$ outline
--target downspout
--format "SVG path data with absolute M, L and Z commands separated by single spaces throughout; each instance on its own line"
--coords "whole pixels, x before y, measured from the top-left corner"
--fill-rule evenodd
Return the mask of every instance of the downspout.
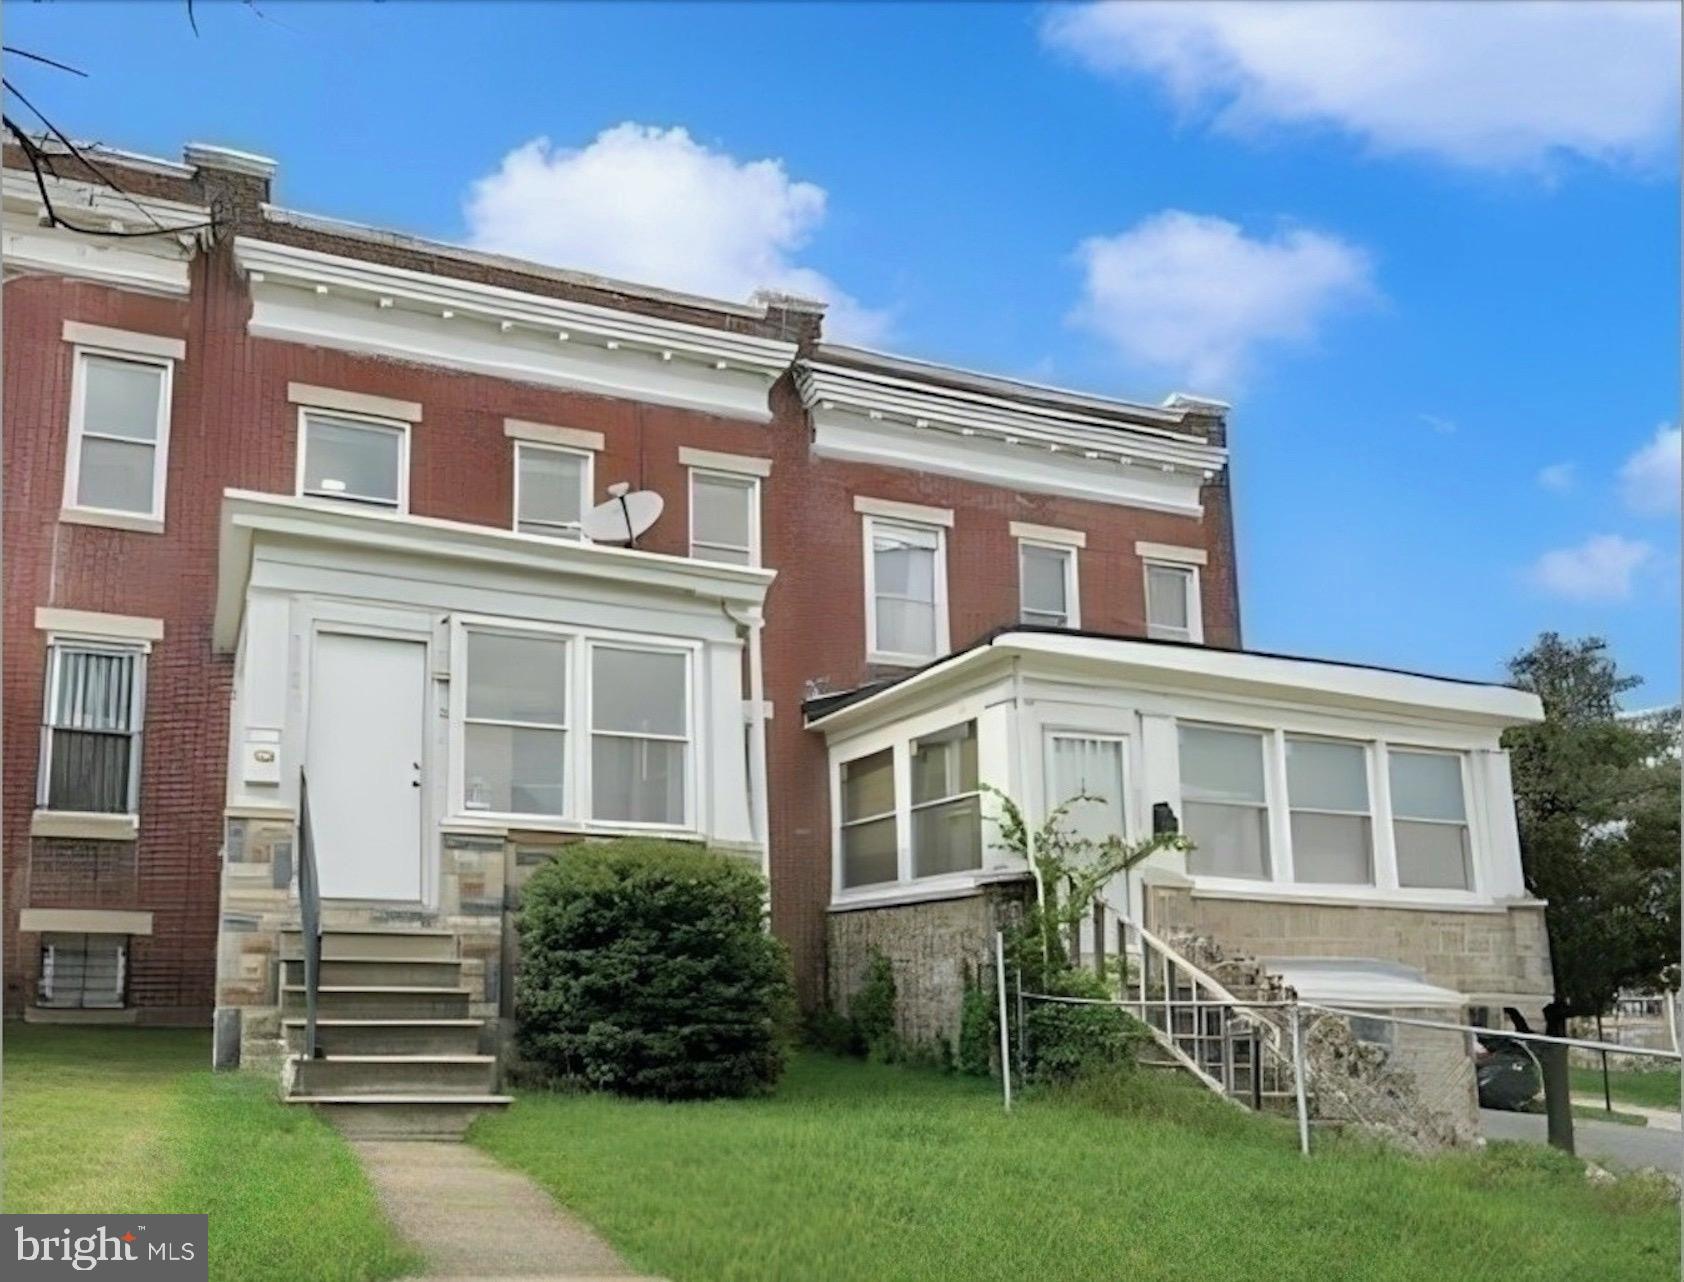
M 766 753 L 765 702 L 762 650 L 763 612 L 760 608 L 750 609 L 744 617 L 740 617 L 727 606 L 721 606 L 728 619 L 747 632 L 750 708 L 748 721 L 749 739 L 748 763 L 751 821 L 755 836 L 760 845 L 762 873 L 770 884 L 769 824 Z

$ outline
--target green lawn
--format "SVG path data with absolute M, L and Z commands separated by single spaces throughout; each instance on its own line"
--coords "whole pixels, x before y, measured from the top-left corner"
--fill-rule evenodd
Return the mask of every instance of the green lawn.
M 1680 1106 L 1680 1070 L 1676 1068 L 1659 1068 L 1648 1070 L 1611 1070 L 1608 1076 L 1610 1093 L 1614 1101 L 1653 1108 L 1678 1110 Z M 1572 1089 L 1575 1094 L 1601 1097 L 1603 1093 L 1603 1076 L 1600 1068 L 1576 1068 L 1572 1069 Z
M 43 1027 L 10 1022 L 4 1030 L 3 1205 L 7 1212 L 209 1212 L 211 1275 L 217 1279 L 353 1279 L 373 1282 L 414 1270 L 420 1261 L 390 1232 L 354 1157 L 335 1132 L 304 1109 L 284 1106 L 275 1099 L 275 1084 L 255 1074 L 211 1074 L 208 1034 L 195 1031 Z
M 1537 1146 L 1495 1145 L 1486 1153 L 1420 1162 L 1353 1142 L 1329 1141 L 1308 1161 L 1299 1156 L 1288 1124 L 1244 1115 L 1178 1081 L 1144 1073 L 1101 1097 L 1048 1096 L 1023 1101 L 1011 1117 L 1001 1111 L 997 1088 L 971 1079 L 806 1055 L 769 1100 L 668 1105 L 592 1096 L 525 1093 L 506 1114 L 480 1119 L 471 1137 L 501 1160 L 526 1171 L 604 1232 L 638 1268 L 681 1282 L 744 1280 L 1036 1279 L 1175 1282 L 1234 1276 L 1439 1282 L 1485 1276 L 1536 1279 L 1677 1279 L 1680 1214 L 1650 1182 L 1629 1180 L 1608 1188 L 1590 1187 L 1573 1161 Z

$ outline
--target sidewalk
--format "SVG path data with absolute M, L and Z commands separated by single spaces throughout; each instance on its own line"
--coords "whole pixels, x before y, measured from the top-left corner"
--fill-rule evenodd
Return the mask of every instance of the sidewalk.
M 1674 1131 L 1682 1130 L 1680 1110 L 1658 1109 L 1629 1103 L 1616 1099 L 1614 1103 L 1614 1111 L 1644 1117 L 1649 1128 Z M 1601 1111 L 1605 1109 L 1605 1098 L 1600 1095 L 1573 1094 L 1571 1098 L 1572 1105 Z
M 593 1230 L 561 1208 L 531 1180 L 502 1166 L 470 1144 L 453 1142 L 367 1142 L 351 1143 L 377 1193 L 382 1209 L 397 1231 L 428 1259 L 427 1279 L 546 1279 L 550 1282 L 588 1282 L 592 1279 L 639 1282 L 640 1277 Z

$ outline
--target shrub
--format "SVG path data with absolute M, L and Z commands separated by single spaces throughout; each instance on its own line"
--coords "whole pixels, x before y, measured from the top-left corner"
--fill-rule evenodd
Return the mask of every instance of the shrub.
M 957 1062 L 959 1070 L 968 1075 L 986 1077 L 992 1075 L 998 1038 L 997 1009 L 997 995 L 989 988 L 973 983 L 966 986 L 961 1008 L 961 1022 Z
M 1027 1075 L 1033 1080 L 1045 1082 L 1070 1082 L 1097 1071 L 1126 1071 L 1133 1066 L 1137 1029 L 1128 1015 L 1119 1008 L 1030 1001 L 1027 1013 Z M 1070 969 L 1051 972 L 1044 977 L 1047 995 L 1099 999 L 1114 996 L 1103 980 L 1090 972 Z
M 516 988 L 518 1049 L 538 1070 L 562 1081 L 626 1094 L 670 1099 L 745 1095 L 769 1088 L 782 1072 L 792 989 L 787 954 L 764 927 L 764 882 L 757 870 L 741 860 L 678 843 L 629 839 L 577 846 L 536 873 L 526 887 L 520 916 L 521 962 Z
M 866 1053 L 865 1043 L 856 1024 L 825 1005 L 810 1011 L 803 1018 L 803 1041 L 810 1048 L 835 1055 L 863 1057 Z
M 891 963 L 880 951 L 871 956 L 864 981 L 849 1003 L 850 1016 L 863 1042 L 869 1059 L 886 1064 L 901 1059 L 902 1049 L 895 1024 L 896 1004 L 896 985 Z

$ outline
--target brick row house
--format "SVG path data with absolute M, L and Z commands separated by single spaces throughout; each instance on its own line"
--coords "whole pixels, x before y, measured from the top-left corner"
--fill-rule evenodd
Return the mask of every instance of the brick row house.
M 1530 697 L 1492 687 L 1242 650 L 1224 405 L 1186 396 L 1150 406 L 1073 393 L 826 342 L 821 305 L 771 294 L 746 304 L 701 299 L 451 247 L 290 210 L 274 203 L 272 161 L 195 145 L 181 163 L 101 151 L 120 194 L 62 154 L 42 186 L 14 149 L 4 165 L 5 683 L 5 1012 L 31 1019 L 215 1023 L 217 1062 L 265 1061 L 295 1040 L 299 777 L 307 771 L 311 830 L 328 924 L 347 931 L 342 969 L 379 960 L 383 931 L 436 960 L 473 1045 L 494 1055 L 512 1013 L 513 913 L 524 876 L 575 841 L 632 833 L 698 840 L 763 864 L 805 1005 L 842 1004 L 871 950 L 904 967 L 909 1036 L 952 1037 L 961 981 L 990 939 L 1001 892 L 1026 882 L 990 836 L 990 783 L 1040 812 L 1076 790 L 1106 797 L 1080 818 L 1096 832 L 1146 833 L 1161 802 L 1198 844 L 1154 858 L 1122 907 L 1144 919 L 1201 929 L 1265 958 L 1357 958 L 1408 972 L 1442 1007 L 1537 1010 L 1549 989 L 1541 909 L 1522 889 L 1502 727 L 1537 717 Z M 623 486 L 660 496 L 662 515 L 630 545 L 585 538 L 586 515 Z

